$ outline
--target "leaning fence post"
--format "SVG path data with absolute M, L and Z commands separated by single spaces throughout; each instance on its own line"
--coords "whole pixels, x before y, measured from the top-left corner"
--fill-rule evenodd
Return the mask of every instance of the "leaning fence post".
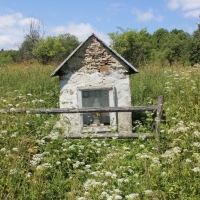
M 161 122 L 163 111 L 164 96 L 162 95 L 158 97 L 157 111 L 156 122 L 156 133 L 155 138 L 157 141 L 158 142 L 159 142 L 160 136 L 160 130 L 159 126 Z

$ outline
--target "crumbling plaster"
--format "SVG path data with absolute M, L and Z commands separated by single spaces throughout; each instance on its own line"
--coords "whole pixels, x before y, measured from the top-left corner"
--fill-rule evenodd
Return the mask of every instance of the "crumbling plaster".
M 114 88 L 113 93 L 115 97 L 112 106 L 131 106 L 131 99 L 129 77 L 128 72 L 128 68 L 120 59 L 101 44 L 96 38 L 91 38 L 93 39 L 88 41 L 72 56 L 67 62 L 64 66 L 62 70 L 64 74 L 60 79 L 60 108 L 77 108 L 81 106 L 78 99 L 78 87 L 110 87 Z M 118 123 L 118 132 L 126 131 L 130 132 L 132 125 L 131 113 L 110 113 L 114 118 L 113 127 Z M 64 114 L 62 118 L 67 120 L 69 124 L 69 132 L 76 133 L 81 132 L 80 114 Z

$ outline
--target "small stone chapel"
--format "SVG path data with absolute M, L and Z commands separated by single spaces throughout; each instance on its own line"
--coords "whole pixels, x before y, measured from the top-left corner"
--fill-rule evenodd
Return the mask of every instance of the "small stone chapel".
M 50 76 L 59 76 L 60 84 L 60 108 L 73 108 L 96 107 L 131 107 L 131 97 L 129 75 L 139 72 L 131 64 L 108 46 L 93 33 L 88 39 L 77 47 L 58 67 Z M 108 133 L 114 131 L 121 133 L 128 132 L 128 133 L 132 132 L 132 114 L 128 112 L 108 112 L 99 113 L 101 112 L 96 112 L 94 113 L 78 113 L 72 114 L 70 113 L 61 115 L 62 121 L 66 122 L 66 129 L 69 134 L 78 133 Z

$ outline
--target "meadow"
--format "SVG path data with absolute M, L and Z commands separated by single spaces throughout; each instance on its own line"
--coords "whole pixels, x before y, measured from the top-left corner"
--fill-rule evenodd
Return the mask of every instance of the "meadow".
M 165 112 L 160 128 L 161 133 L 160 138 L 159 149 L 154 138 L 150 139 L 138 138 L 140 139 L 68 139 L 61 137 L 63 129 L 53 127 L 59 119 L 59 115 L 37 114 L 26 113 L 22 114 L 10 113 L 0 113 L 0 199 L 7 200 L 65 200 L 117 200 L 121 199 L 130 200 L 170 200 L 174 199 L 187 200 L 198 200 L 200 196 L 200 125 L 199 121 L 200 113 L 200 66 L 193 67 L 147 67 L 138 69 L 140 73 L 130 76 L 132 97 L 132 105 L 149 105 L 156 104 L 158 96 L 162 94 L 165 100 L 164 107 Z M 56 66 L 42 66 L 34 63 L 30 65 L 11 65 L 0 67 L 0 109 L 7 108 L 13 109 L 28 108 L 52 108 L 59 107 L 59 84 L 58 77 L 53 78 L 49 76 Z M 142 115 L 133 112 L 133 131 L 139 133 L 152 133 L 152 124 L 155 120 L 151 112 L 146 112 Z

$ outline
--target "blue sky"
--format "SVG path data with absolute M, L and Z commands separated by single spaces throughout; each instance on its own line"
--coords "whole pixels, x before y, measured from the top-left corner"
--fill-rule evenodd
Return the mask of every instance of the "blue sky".
M 175 28 L 180 29 L 192 34 L 192 33 L 197 27 L 196 25 L 200 20 L 199 16 L 200 12 L 200 0 L 15 0 L 0 0 L 0 49 L 8 50 L 11 49 L 18 49 L 24 38 L 25 33 L 27 33 L 30 22 L 30 18 L 37 21 L 37 19 L 44 24 L 45 36 L 56 36 L 60 34 L 69 33 L 78 37 L 79 41 L 84 41 L 89 36 L 94 33 L 105 42 L 109 45 L 109 40 L 108 33 L 116 32 L 118 27 L 125 29 L 135 29 L 139 31 L 143 28 L 147 28 L 147 32 L 152 33 L 160 28 L 164 28 L 170 31 Z

